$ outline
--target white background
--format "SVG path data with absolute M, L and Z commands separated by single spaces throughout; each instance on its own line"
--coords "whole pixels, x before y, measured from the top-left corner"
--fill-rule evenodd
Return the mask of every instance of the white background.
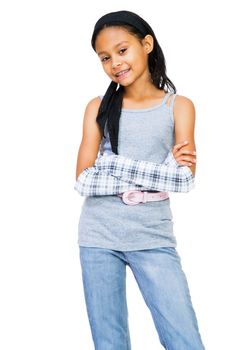
M 196 139 L 198 162 L 196 177 L 196 188 L 188 194 L 171 194 L 171 200 L 179 252 L 188 281 L 203 340 L 207 350 L 244 349 L 243 328 L 243 268 L 244 264 L 243 253 L 243 149 L 242 143 L 243 125 L 243 18 L 240 1 L 215 1 L 171 0 L 155 2 L 128 1 L 118 2 L 107 0 L 102 2 L 66 0 L 18 1 L 1 1 L 0 16 L 1 121 L 0 130 L 1 170 L 0 174 L 1 226 L 0 254 L 1 284 L 0 293 L 1 349 L 50 350 L 56 349 L 93 350 L 93 345 L 85 308 L 77 241 L 78 220 L 83 200 L 74 190 L 76 159 L 81 138 L 84 108 L 90 99 L 105 92 L 109 81 L 90 45 L 90 39 L 95 21 L 106 12 L 126 9 L 136 12 L 149 22 L 156 34 L 166 58 L 168 75 L 177 87 L 177 93 L 192 99 L 196 108 Z M 131 271 L 127 270 L 127 291 L 132 350 L 162 350 L 149 310 L 144 303 Z

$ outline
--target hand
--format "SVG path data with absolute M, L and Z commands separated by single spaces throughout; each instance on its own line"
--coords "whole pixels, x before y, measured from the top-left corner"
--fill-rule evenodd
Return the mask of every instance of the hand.
M 174 146 L 172 152 L 176 161 L 181 165 L 192 166 L 193 162 L 195 165 L 196 161 L 196 151 L 192 151 L 183 149 L 181 148 L 185 146 L 189 143 L 188 141 L 184 141 L 184 142 L 178 144 Z

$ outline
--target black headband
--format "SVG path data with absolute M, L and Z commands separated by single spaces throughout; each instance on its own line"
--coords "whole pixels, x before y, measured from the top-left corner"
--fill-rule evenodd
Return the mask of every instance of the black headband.
M 96 22 L 92 36 L 91 43 L 94 50 L 95 50 L 95 45 L 96 37 L 100 30 L 106 25 L 110 25 L 110 26 L 114 25 L 127 24 L 132 26 L 136 28 L 141 34 L 145 36 L 148 34 L 153 34 L 152 28 L 150 27 L 148 23 L 135 13 L 128 11 L 116 11 L 118 12 L 113 12 L 106 14 L 103 16 Z

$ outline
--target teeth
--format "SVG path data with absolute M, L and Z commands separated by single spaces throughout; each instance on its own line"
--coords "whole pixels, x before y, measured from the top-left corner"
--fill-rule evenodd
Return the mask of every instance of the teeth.
M 129 69 L 122 71 L 116 74 L 117 77 L 129 71 L 127 70 Z

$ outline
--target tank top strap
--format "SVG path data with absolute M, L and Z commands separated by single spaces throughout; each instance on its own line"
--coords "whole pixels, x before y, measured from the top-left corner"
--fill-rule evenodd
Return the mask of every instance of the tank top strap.
M 174 93 L 170 91 L 168 92 L 167 92 L 162 101 L 162 104 L 166 104 L 168 99 L 168 98 Z
M 174 115 L 173 111 L 175 98 L 176 98 L 177 94 L 172 92 L 171 90 L 170 92 L 168 92 L 165 96 L 163 102 L 163 106 L 164 104 L 167 108 L 168 109 L 172 124 L 174 125 Z M 168 102 L 169 97 L 171 97 L 169 105 L 167 105 L 167 100 Z
M 169 106 L 168 106 L 171 112 L 172 110 L 173 112 L 173 107 L 175 99 L 177 95 L 178 94 L 176 94 L 172 92 L 168 92 L 164 97 L 163 102 L 162 104 L 166 104 L 170 96 L 172 95 Z
M 173 112 L 174 102 L 177 95 L 178 94 L 173 94 L 172 98 L 171 99 L 169 107 L 171 112 L 172 114 Z

